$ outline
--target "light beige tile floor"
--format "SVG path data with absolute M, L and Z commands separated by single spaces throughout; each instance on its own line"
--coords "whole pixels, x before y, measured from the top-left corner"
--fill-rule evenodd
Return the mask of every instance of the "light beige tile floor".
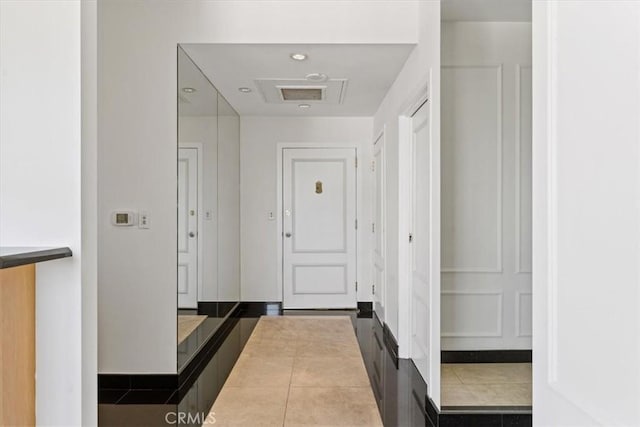
M 206 315 L 178 315 L 178 331 L 177 340 L 178 344 L 182 343 L 186 338 L 190 336 L 193 332 L 207 317 Z
M 211 410 L 217 426 L 383 426 L 350 319 L 345 316 L 282 316 L 278 317 L 262 317 L 258 323 L 222 389 Z
M 441 402 L 443 406 L 531 406 L 532 398 L 532 372 L 530 363 L 497 363 L 495 364 L 443 364 L 441 371 Z

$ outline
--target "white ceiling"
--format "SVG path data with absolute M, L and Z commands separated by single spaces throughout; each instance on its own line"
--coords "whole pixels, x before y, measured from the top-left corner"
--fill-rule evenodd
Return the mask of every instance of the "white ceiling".
M 510 22 L 531 22 L 532 16 L 532 0 L 442 0 L 442 10 L 441 12 L 443 21 L 488 21 L 499 22 L 503 21 Z
M 182 44 L 183 48 L 220 92 L 241 115 L 304 116 L 370 116 L 374 114 L 415 45 L 409 44 L 324 44 L 310 45 L 264 44 L 258 45 L 236 44 Z M 309 73 L 324 73 L 330 78 L 338 79 L 347 78 L 348 84 L 343 104 L 312 104 L 311 108 L 301 109 L 295 104 L 269 104 L 265 102 L 255 84 L 255 79 L 302 79 Z M 288 56 L 295 52 L 307 53 L 308 59 L 301 62 L 294 61 Z M 250 87 L 253 91 L 247 94 L 238 91 L 238 87 Z M 312 86 L 318 83 L 308 82 Z
M 217 111 L 217 93 L 209 81 L 193 63 L 185 53 L 179 49 L 178 52 L 178 112 L 180 116 L 215 116 Z M 181 89 L 190 88 L 195 89 L 195 92 L 187 93 Z

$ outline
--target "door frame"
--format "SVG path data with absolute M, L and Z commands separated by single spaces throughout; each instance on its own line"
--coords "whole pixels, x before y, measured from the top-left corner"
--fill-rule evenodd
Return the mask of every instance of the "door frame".
M 382 175 L 381 179 L 382 195 L 382 219 L 381 223 L 375 225 L 382 233 L 382 245 L 383 271 L 384 281 L 380 301 L 382 308 L 382 312 L 378 313 L 375 306 L 376 300 L 372 288 L 372 308 L 378 317 L 382 322 L 386 322 L 386 307 L 387 285 L 386 275 L 387 273 L 387 229 L 386 176 L 386 125 L 383 125 L 382 129 L 377 133 L 377 137 L 374 138 L 371 146 L 372 152 L 372 164 L 376 168 L 380 168 Z M 375 275 L 375 233 L 372 233 L 371 244 L 371 281 L 373 282 Z M 372 200 L 371 221 L 372 225 L 375 221 L 375 200 L 376 194 L 372 193 L 371 202 Z M 375 153 L 378 148 L 382 154 L 382 164 L 375 164 Z M 377 169 L 373 169 L 372 184 L 376 181 L 375 173 Z M 379 148 L 377 144 L 381 144 Z
M 286 142 L 276 143 L 276 215 L 275 219 L 277 224 L 276 252 L 277 276 L 276 284 L 278 288 L 277 292 L 280 297 L 280 302 L 284 303 L 284 263 L 283 248 L 284 242 L 283 219 L 283 202 L 284 166 L 283 157 L 285 149 L 306 149 L 345 148 L 354 149 L 356 154 L 356 158 L 359 163 L 356 172 L 356 192 L 355 196 L 356 200 L 356 216 L 359 226 L 356 230 L 356 281 L 358 284 L 358 288 L 356 292 L 356 304 L 360 300 L 359 296 L 361 291 L 360 276 L 359 272 L 360 264 L 358 261 L 360 256 L 361 221 L 360 216 L 362 211 L 360 197 L 361 193 L 360 189 L 361 181 L 359 178 L 361 166 L 359 157 L 360 153 L 358 144 L 344 142 L 322 143 Z
M 182 149 L 193 149 L 197 150 L 197 187 L 197 200 L 198 206 L 197 213 L 198 217 L 197 222 L 198 229 L 197 236 L 198 239 L 197 244 L 197 272 L 198 276 L 196 281 L 197 291 L 197 302 L 202 301 L 203 282 L 203 265 L 202 261 L 203 257 L 203 240 L 201 237 L 201 233 L 203 229 L 203 162 L 203 144 L 198 142 L 180 142 L 178 145 L 178 158 L 180 157 L 179 150 Z
M 412 312 L 411 248 L 408 240 L 408 236 L 411 231 L 412 189 L 413 157 L 412 159 L 413 116 L 420 108 L 426 102 L 430 99 L 429 88 L 429 83 L 425 83 L 407 103 L 403 109 L 403 113 L 399 117 L 399 142 L 398 151 L 400 168 L 399 173 L 398 204 L 401 208 L 398 215 L 398 230 L 400 238 L 398 248 L 398 273 L 399 295 L 398 326 L 398 353 L 400 358 L 411 358 L 411 320 Z M 429 120 L 435 120 L 432 113 Z M 432 131 L 433 132 L 433 121 L 431 121 Z
M 398 203 L 400 210 L 398 217 L 398 229 L 399 235 L 398 256 L 399 307 L 398 314 L 398 330 L 399 358 L 411 358 L 412 312 L 412 250 L 408 239 L 412 229 L 413 195 L 413 178 L 414 166 L 412 149 L 413 145 L 413 115 L 427 102 L 439 98 L 439 90 L 440 70 L 438 69 L 431 68 L 426 79 L 418 88 L 413 97 L 408 99 L 398 119 L 399 135 L 399 174 Z M 433 355 L 429 368 L 433 376 L 430 380 L 429 399 L 440 409 L 440 382 L 441 350 L 438 344 L 437 354 Z M 429 102 L 429 119 L 431 140 L 436 146 L 430 156 L 440 158 L 440 106 Z M 440 293 L 433 294 L 430 302 L 432 339 L 440 341 L 441 336 L 440 313 Z M 431 221 L 438 226 L 429 228 L 438 233 L 437 240 L 440 241 L 440 208 L 432 212 Z M 441 169 L 431 174 L 438 177 L 438 182 L 432 186 L 431 191 L 437 191 L 439 199 Z M 440 245 L 432 248 L 438 267 L 440 267 Z

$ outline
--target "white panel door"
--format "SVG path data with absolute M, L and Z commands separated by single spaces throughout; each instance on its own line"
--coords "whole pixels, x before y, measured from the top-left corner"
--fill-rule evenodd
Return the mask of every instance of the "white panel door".
M 178 308 L 197 308 L 198 256 L 198 150 L 194 148 L 180 148 L 178 162 Z
M 439 142 L 431 139 L 429 118 L 430 114 L 430 102 L 426 101 L 414 115 L 412 121 L 412 133 L 411 234 L 405 237 L 410 239 L 411 250 L 411 356 L 418 370 L 429 386 L 430 397 L 439 405 L 440 389 L 440 189 L 440 161 Z
M 353 308 L 357 307 L 356 283 L 356 150 L 349 148 L 296 148 L 283 150 L 283 248 L 284 308 Z
M 537 426 L 640 426 L 640 204 L 640 79 L 640 1 L 565 1 L 533 1 L 534 48 L 533 65 L 533 361 L 533 423 Z M 584 94 L 593 90 L 593 83 L 601 85 L 596 105 L 585 100 Z
M 373 153 L 373 162 L 372 166 L 374 177 L 373 183 L 374 187 L 373 192 L 374 197 L 373 206 L 373 221 L 372 225 L 373 243 L 373 296 L 374 310 L 380 319 L 384 320 L 384 312 L 386 285 L 385 282 L 385 247 L 386 249 L 384 224 L 385 218 L 385 183 L 384 174 L 385 170 L 384 157 L 384 135 L 382 135 L 374 142 Z

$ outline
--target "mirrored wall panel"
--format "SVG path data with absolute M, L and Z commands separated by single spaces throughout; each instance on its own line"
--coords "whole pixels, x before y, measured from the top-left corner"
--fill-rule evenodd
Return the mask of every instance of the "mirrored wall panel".
M 178 121 L 177 172 L 177 198 L 178 222 L 177 243 L 178 273 L 177 277 L 178 373 L 182 370 L 214 334 L 237 305 L 240 299 L 239 196 L 239 116 L 182 48 L 178 46 L 178 73 L 177 96 Z

